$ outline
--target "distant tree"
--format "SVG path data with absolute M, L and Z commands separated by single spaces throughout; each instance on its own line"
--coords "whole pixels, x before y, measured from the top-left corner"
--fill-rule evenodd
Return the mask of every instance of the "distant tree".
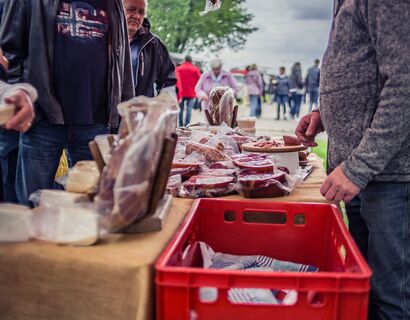
M 183 53 L 189 51 L 200 51 L 204 49 L 217 50 L 227 47 L 237 50 L 242 48 L 246 43 L 248 35 L 257 30 L 251 23 L 254 16 L 248 12 L 245 4 L 246 0 L 222 0 L 222 5 L 220 10 L 209 13 L 201 17 L 198 13 L 204 9 L 204 0 L 157 0 L 149 2 L 149 15 L 153 28 L 153 32 L 160 36 L 171 52 Z

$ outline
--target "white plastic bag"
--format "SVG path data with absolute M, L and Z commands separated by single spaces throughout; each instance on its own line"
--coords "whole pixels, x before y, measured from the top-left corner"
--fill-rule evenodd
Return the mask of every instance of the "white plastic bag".
M 206 0 L 205 7 L 204 11 L 203 11 L 199 13 L 201 16 L 205 15 L 210 12 L 213 11 L 219 10 L 221 6 L 221 0 Z

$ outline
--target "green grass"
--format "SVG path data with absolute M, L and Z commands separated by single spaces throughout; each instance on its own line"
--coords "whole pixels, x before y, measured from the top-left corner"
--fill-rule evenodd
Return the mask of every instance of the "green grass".
M 321 158 L 324 160 L 324 165 L 326 165 L 327 149 L 327 140 L 318 140 L 316 141 L 318 145 L 318 146 L 312 149 L 312 152 L 316 154 Z

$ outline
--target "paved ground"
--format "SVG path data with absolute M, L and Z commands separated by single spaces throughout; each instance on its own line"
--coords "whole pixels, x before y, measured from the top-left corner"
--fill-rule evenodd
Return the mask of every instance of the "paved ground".
M 258 119 L 256 124 L 257 134 L 258 135 L 280 136 L 284 134 L 294 134 L 297 125 L 297 121 L 290 119 L 290 115 L 287 115 L 288 120 L 274 120 L 276 117 L 276 105 L 264 104 L 262 108 L 262 115 L 261 119 Z M 203 117 L 204 117 L 203 113 L 202 113 L 197 110 L 193 110 L 192 123 L 200 121 L 204 121 Z M 239 111 L 239 118 L 243 117 L 247 117 L 249 114 L 249 108 L 244 106 L 240 106 Z M 306 114 L 308 110 L 308 105 L 302 105 L 300 116 L 302 116 Z M 323 135 L 318 139 L 325 139 L 327 136 Z

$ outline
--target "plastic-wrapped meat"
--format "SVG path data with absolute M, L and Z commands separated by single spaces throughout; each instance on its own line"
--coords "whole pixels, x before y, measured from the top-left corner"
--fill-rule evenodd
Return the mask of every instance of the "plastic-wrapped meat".
M 145 108 L 146 112 L 139 126 L 135 128 L 135 132 L 131 131 L 114 150 L 109 163 L 104 170 L 101 181 L 99 193 L 95 200 L 99 213 L 104 216 L 104 221 L 109 231 L 117 231 L 144 217 L 147 212 L 154 180 L 160 159 L 164 138 L 170 137 L 175 128 L 178 110 L 169 97 L 161 95 L 153 99 L 137 98 L 146 102 Z M 134 99 L 124 105 L 133 105 Z
M 169 178 L 166 189 L 168 193 L 175 197 L 177 197 L 182 184 L 182 179 L 181 175 L 171 175 Z
M 198 174 L 200 169 L 200 167 L 195 165 L 196 166 L 189 166 L 185 167 L 173 168 L 171 170 L 170 176 L 180 175 L 183 180 L 189 179 L 190 177 Z
M 114 199 L 113 190 L 115 182 L 121 167 L 122 162 L 131 144 L 131 137 L 127 137 L 127 138 L 120 140 L 119 144 L 115 147 L 113 151 L 109 162 L 104 168 L 101 178 L 99 189 L 98 197 L 101 201 L 97 202 L 98 207 L 100 212 L 107 214 L 107 211 L 111 211 Z
M 244 172 L 241 172 L 239 176 L 238 180 L 243 186 L 248 187 L 255 187 L 260 186 L 267 183 L 268 181 L 272 179 L 281 183 L 286 183 L 286 173 L 282 172 L 275 174 L 264 174 L 259 173 L 251 172 L 244 174 Z
M 272 160 L 268 158 L 263 154 L 254 153 L 249 154 L 239 154 L 232 157 L 233 163 L 241 169 L 248 169 L 253 170 L 259 172 L 264 172 L 273 173 L 274 167 Z
M 239 191 L 244 197 L 249 198 L 269 198 L 285 196 L 289 193 L 289 189 L 286 185 L 286 174 L 283 172 L 276 174 L 251 174 L 243 175 L 239 176 L 238 181 L 238 187 Z
M 182 197 L 198 198 L 203 197 L 216 197 L 229 195 L 234 193 L 235 184 L 234 183 L 234 177 L 226 176 L 207 176 L 201 175 L 199 176 L 194 176 L 184 183 L 179 195 Z
M 235 167 L 232 161 L 228 160 L 226 161 L 221 161 L 212 163 L 209 167 L 211 169 L 234 169 Z
M 236 171 L 235 169 L 205 169 L 201 171 L 201 175 L 208 176 L 228 176 L 235 177 Z
M 252 143 L 254 141 L 251 137 L 247 136 L 243 136 L 235 134 L 230 136 L 234 139 L 237 144 L 239 149 L 241 148 L 242 144 L 248 143 Z
M 185 151 L 187 155 L 188 155 L 194 152 L 198 153 L 204 156 L 206 160 L 210 162 L 219 161 L 225 160 L 225 155 L 219 150 L 217 148 L 198 143 L 195 142 L 191 142 L 187 144 Z
M 236 104 L 235 96 L 233 90 L 228 87 L 216 87 L 211 91 L 210 96 L 210 108 L 212 120 L 215 125 L 219 125 L 223 123 L 223 122 L 230 126 L 232 124 L 233 114 L 234 108 Z

